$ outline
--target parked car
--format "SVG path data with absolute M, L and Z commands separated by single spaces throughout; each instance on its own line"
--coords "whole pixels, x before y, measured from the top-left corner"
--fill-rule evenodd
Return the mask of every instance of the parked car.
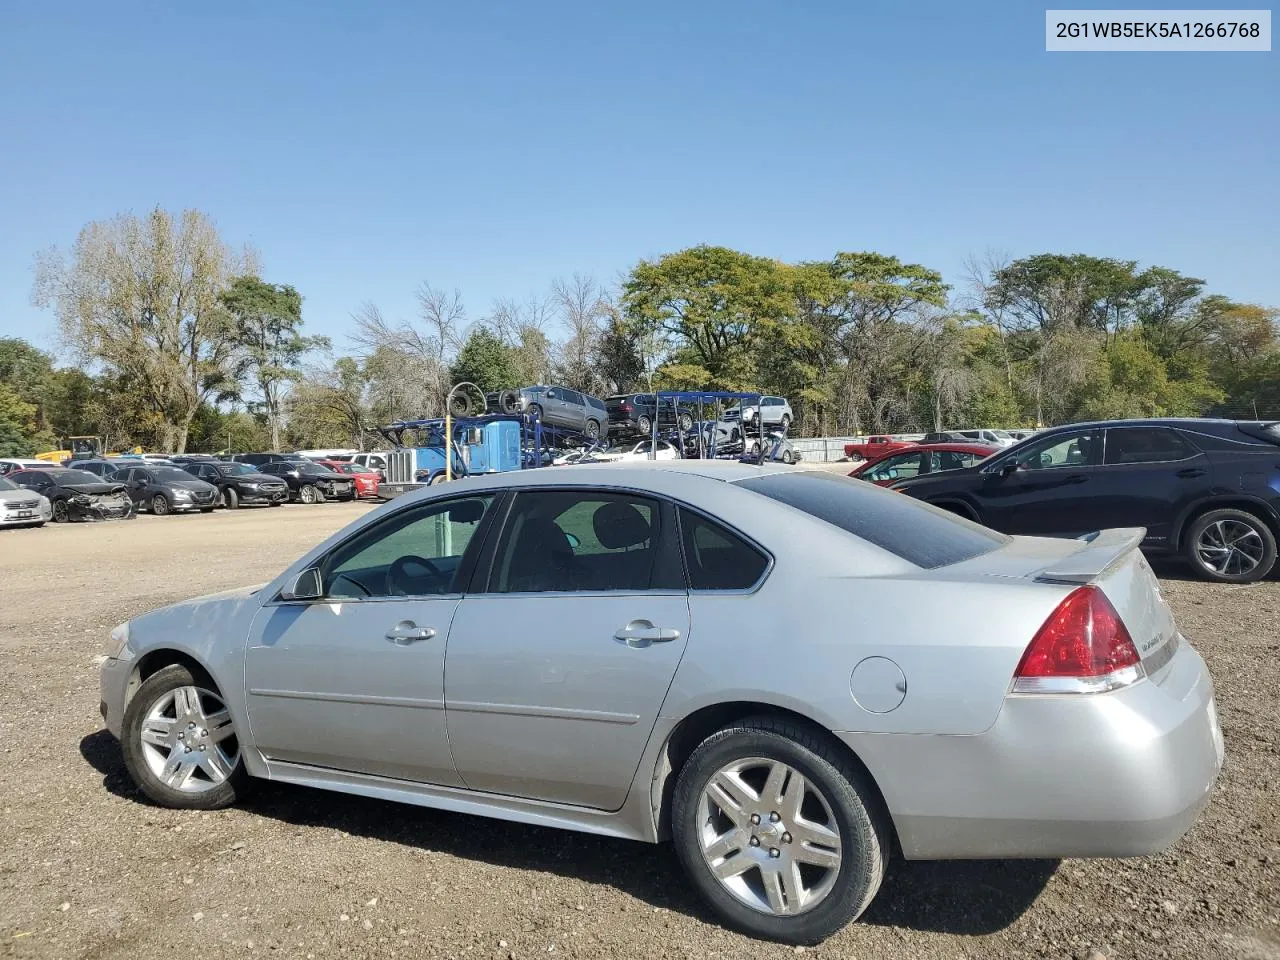
M 764 424 L 781 426 L 784 431 L 788 429 L 793 419 L 793 414 L 789 403 L 785 398 L 773 396 L 763 396 L 758 403 L 744 402 L 723 412 L 725 420 L 739 420 L 745 424 L 757 423 L 756 418 L 763 411 L 761 419 Z
M 965 428 L 954 432 L 969 440 L 1004 447 L 1011 446 L 1017 442 L 1016 438 L 1008 431 L 996 429 L 981 429 Z
M 927 474 L 944 472 L 974 466 L 1003 447 L 970 442 L 922 443 L 907 449 L 885 455 L 877 459 L 862 462 L 847 475 L 886 487 L 900 480 Z
M 95 459 L 93 460 L 69 460 L 63 461 L 63 466 L 85 471 L 104 479 L 110 479 L 113 475 L 122 465 L 122 461 L 115 459 Z M 123 465 L 128 465 L 129 461 L 123 461 Z
M 101 665 L 101 710 L 135 784 L 156 804 L 185 809 L 219 809 L 243 798 L 254 777 L 655 843 L 670 836 L 690 882 L 720 919 L 755 936 L 809 945 L 833 933 L 870 905 L 895 849 L 906 859 L 1137 856 L 1165 850 L 1189 829 L 1208 800 L 1223 761 L 1212 679 L 1196 651 L 1181 635 L 1131 530 L 1106 531 L 1091 541 L 1010 538 L 879 488 L 823 471 L 690 460 L 676 464 L 575 467 L 505 473 L 420 490 L 366 515 L 306 553 L 268 584 L 161 608 L 113 629 Z M 849 631 L 849 608 L 891 611 L 883 627 Z
M 682 459 L 676 446 L 666 440 L 658 439 L 656 449 L 651 439 L 642 439 L 623 443 L 590 454 L 592 461 L 607 462 L 649 460 L 651 451 L 657 451 L 653 459 L 662 460 L 671 460 Z
M 184 467 L 190 464 L 199 463 L 216 462 L 219 458 L 211 454 L 196 453 L 176 455 L 170 458 L 172 464 Z
M 224 507 L 231 509 L 256 504 L 279 506 L 290 498 L 289 488 L 283 479 L 260 472 L 250 464 L 220 461 L 188 463 L 184 468 L 190 474 L 214 486 L 218 491 L 218 502 Z
M 972 442 L 971 438 L 957 431 L 927 432 L 919 442 L 923 444 L 946 443 L 965 443 Z
M 0 476 L 0 526 L 41 526 L 52 518 L 52 508 L 49 500 L 38 492 L 19 485 Z
M 53 522 L 64 522 L 77 519 L 92 520 L 132 519 L 136 512 L 123 484 L 113 479 L 103 479 L 91 473 L 78 470 L 47 465 L 41 468 L 14 472 L 5 479 L 41 495 L 49 500 Z
M 1076 424 L 1049 429 L 971 468 L 896 482 L 893 488 L 1007 533 L 1071 537 L 1110 527 L 1143 527 L 1147 532 L 1142 546 L 1151 553 L 1181 554 L 1202 577 L 1221 582 L 1249 582 L 1265 577 L 1275 563 L 1280 513 L 1280 424 L 1202 419 L 1149 419 Z
M 251 452 L 233 455 L 230 459 L 234 462 L 241 462 L 256 466 L 261 466 L 268 463 L 279 462 L 302 463 L 309 463 L 313 462 L 308 458 L 299 454 L 293 453 L 265 452 Z
M 353 479 L 310 461 L 277 461 L 264 464 L 259 468 L 261 472 L 283 480 L 289 488 L 292 499 L 302 503 L 311 504 L 331 499 L 346 500 L 355 498 L 355 487 Z
M 21 458 L 5 458 L 0 460 L 0 477 L 7 476 L 19 470 L 38 469 L 48 468 L 52 465 L 47 461 Z
M 355 486 L 355 493 L 357 497 L 377 498 L 379 485 L 381 479 L 380 475 L 371 468 L 353 463 L 338 463 L 331 467 L 335 472 L 350 476 Z
M 657 395 L 653 393 L 615 394 L 605 400 L 610 428 L 612 432 L 623 435 L 639 434 L 650 435 L 656 420 L 659 430 L 677 429 L 687 434 L 694 429 L 695 418 L 691 409 L 684 405 L 678 405 L 673 397 Z
M 142 466 L 127 466 L 115 471 L 114 478 L 125 485 L 129 496 L 140 510 L 145 509 L 158 516 L 172 513 L 198 511 L 206 513 L 212 512 L 218 504 L 219 492 L 217 487 L 192 475 L 181 467 L 157 464 Z
M 366 467 L 379 476 L 380 480 L 385 479 L 385 473 L 387 466 L 387 452 L 376 451 L 353 454 L 349 462 L 354 465 Z
M 851 458 L 872 459 L 878 459 L 891 452 L 915 445 L 915 441 L 900 441 L 888 436 L 870 436 L 864 441 L 845 444 L 844 449 L 846 456 Z
M 593 439 L 607 436 L 609 429 L 609 419 L 605 402 L 593 396 L 561 386 L 536 385 L 522 388 L 516 392 L 517 396 L 516 409 L 537 416 L 543 423 L 551 426 L 580 432 Z M 492 406 L 496 394 L 487 398 Z
M 801 455 L 784 433 L 776 431 L 766 434 L 763 450 L 763 462 L 769 461 L 793 464 L 800 461 Z M 742 458 L 744 462 L 762 462 L 762 446 L 759 438 L 753 438 L 748 434 L 747 439 L 743 441 L 745 448 Z

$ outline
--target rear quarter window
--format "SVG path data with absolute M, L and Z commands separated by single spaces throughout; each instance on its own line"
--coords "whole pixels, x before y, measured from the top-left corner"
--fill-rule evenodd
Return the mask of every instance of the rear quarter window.
M 738 486 L 799 510 L 842 529 L 921 568 L 932 569 L 958 563 L 992 551 L 1009 542 L 1009 537 L 908 497 L 853 478 L 819 471 L 770 474 L 739 481 Z

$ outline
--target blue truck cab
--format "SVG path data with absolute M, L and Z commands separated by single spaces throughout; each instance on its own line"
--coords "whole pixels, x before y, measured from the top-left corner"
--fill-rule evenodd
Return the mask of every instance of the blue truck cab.
M 396 446 L 387 458 L 386 477 L 379 487 L 379 496 L 390 499 L 425 485 L 443 482 L 446 478 L 443 421 L 417 421 L 407 424 L 397 424 L 382 431 Z M 452 424 L 452 470 L 454 478 L 475 474 L 505 472 L 520 469 L 522 464 L 522 443 L 521 424 L 517 418 L 486 418 L 462 418 Z M 413 431 L 416 436 L 411 445 L 404 443 L 406 431 Z

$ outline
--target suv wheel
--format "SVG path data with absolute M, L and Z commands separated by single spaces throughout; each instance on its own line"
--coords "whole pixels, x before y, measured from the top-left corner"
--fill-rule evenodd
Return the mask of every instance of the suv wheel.
M 636 424 L 638 431 L 642 434 L 649 435 L 652 430 L 652 419 L 645 415 L 642 415 L 636 419 Z
M 125 764 L 133 780 L 150 799 L 163 806 L 184 809 L 215 809 L 230 805 L 245 792 L 248 776 L 244 768 L 239 741 L 227 706 L 211 681 L 204 675 L 197 676 L 191 669 L 178 663 L 157 671 L 141 685 L 125 711 L 121 742 Z
M 599 422 L 592 419 L 587 419 L 585 427 L 585 432 L 586 436 L 594 440 L 599 438 L 601 427 Z
M 784 414 L 781 419 L 781 427 L 784 432 L 788 430 L 791 422 L 791 416 L 788 414 Z
M 889 835 L 872 786 L 825 737 L 791 721 L 765 716 L 743 720 L 712 735 L 697 748 L 681 770 L 673 799 L 672 824 L 676 851 L 691 882 L 725 922 L 749 935 L 798 944 L 817 944 L 863 913 L 880 887 L 889 852 Z
M 1185 536 L 1183 552 L 1194 568 L 1204 577 L 1217 582 L 1236 583 L 1253 582 L 1266 576 L 1275 564 L 1277 547 L 1274 535 L 1265 522 L 1251 513 L 1236 509 L 1225 508 L 1209 511 L 1192 522 Z
M 694 421 L 692 415 L 686 412 L 682 412 L 678 418 L 678 426 L 681 431 L 687 433 L 693 430 Z

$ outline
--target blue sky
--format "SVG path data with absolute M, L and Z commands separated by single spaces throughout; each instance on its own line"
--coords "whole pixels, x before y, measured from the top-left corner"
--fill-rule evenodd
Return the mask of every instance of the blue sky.
M 556 2 L 404 4 L 306 3 L 9 3 L 0 8 L 0 330 L 55 347 L 52 317 L 29 305 L 33 254 L 52 244 L 68 247 L 84 223 L 123 211 L 194 207 L 212 214 L 226 240 L 260 249 L 269 281 L 293 283 L 304 295 L 307 326 L 341 340 L 353 310 L 369 299 L 391 316 L 410 316 L 419 282 L 461 290 L 474 318 L 497 297 L 524 298 L 577 271 L 610 280 L 637 260 L 706 241 L 792 261 L 869 248 L 934 267 L 959 284 L 965 257 L 991 248 L 1016 256 L 1045 251 L 1086 252 L 1167 265 L 1207 279 L 1212 289 L 1243 300 L 1280 306 L 1280 62 L 1275 54 L 1049 54 L 1044 51 L 1044 5 L 1021 3 Z

